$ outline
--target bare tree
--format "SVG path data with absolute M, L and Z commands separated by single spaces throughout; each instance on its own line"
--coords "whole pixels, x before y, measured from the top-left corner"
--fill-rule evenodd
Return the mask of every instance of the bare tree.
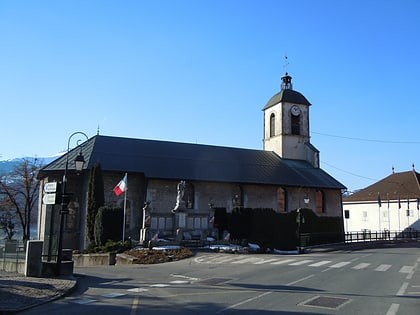
M 20 223 L 22 230 L 22 240 L 30 240 L 30 229 L 32 212 L 37 205 L 38 193 L 40 182 L 37 180 L 36 175 L 42 164 L 38 159 L 35 158 L 31 160 L 23 158 L 22 163 L 18 164 L 8 176 L 5 176 L 0 179 L 0 194 L 4 203 L 2 204 L 8 206 L 7 211 L 16 216 L 16 220 Z

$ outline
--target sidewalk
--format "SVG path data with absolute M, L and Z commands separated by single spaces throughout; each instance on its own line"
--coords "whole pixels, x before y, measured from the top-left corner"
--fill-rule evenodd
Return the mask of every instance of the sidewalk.
M 7 314 L 11 314 L 54 300 L 70 293 L 75 288 L 77 283 L 75 278 L 71 277 L 61 278 L 43 278 L 25 277 L 22 275 L 14 273 L 9 273 L 0 271 L 0 315 Z

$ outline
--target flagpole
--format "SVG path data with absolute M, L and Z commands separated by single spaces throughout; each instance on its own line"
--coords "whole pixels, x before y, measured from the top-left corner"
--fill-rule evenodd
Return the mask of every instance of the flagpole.
M 125 189 L 124 194 L 123 218 L 123 237 L 122 241 L 124 242 L 125 241 L 125 237 L 126 219 L 126 201 L 127 189 Z M 127 173 L 125 173 L 126 182 L 127 188 L 128 186 L 128 182 Z
M 389 195 L 387 192 L 387 203 L 388 219 L 388 233 L 390 233 L 391 222 L 390 213 L 390 206 Z

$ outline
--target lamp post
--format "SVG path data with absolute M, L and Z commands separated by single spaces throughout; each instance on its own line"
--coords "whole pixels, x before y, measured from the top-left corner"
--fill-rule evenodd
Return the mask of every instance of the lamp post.
M 82 132 L 75 132 L 71 134 L 68 140 L 68 144 L 66 156 L 66 161 L 64 173 L 62 181 L 62 189 L 61 193 L 62 195 L 60 215 L 60 224 L 58 245 L 57 260 L 57 275 L 61 274 L 62 255 L 63 247 L 63 238 L 64 228 L 65 216 L 68 212 L 67 206 L 69 201 L 69 197 L 66 192 L 67 180 L 67 175 L 69 163 L 69 159 L 70 143 L 72 137 L 76 135 L 83 135 L 88 140 L 88 136 Z M 83 169 L 83 167 L 85 161 L 82 152 L 82 147 L 80 147 L 80 151 L 75 160 L 75 168 L 78 173 Z M 80 145 L 78 140 L 76 148 Z

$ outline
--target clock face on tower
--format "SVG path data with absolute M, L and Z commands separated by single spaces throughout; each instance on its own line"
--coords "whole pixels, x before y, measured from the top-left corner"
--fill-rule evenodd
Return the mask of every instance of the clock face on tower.
M 295 105 L 291 107 L 291 114 L 294 116 L 299 116 L 301 112 L 300 108 L 297 106 Z

